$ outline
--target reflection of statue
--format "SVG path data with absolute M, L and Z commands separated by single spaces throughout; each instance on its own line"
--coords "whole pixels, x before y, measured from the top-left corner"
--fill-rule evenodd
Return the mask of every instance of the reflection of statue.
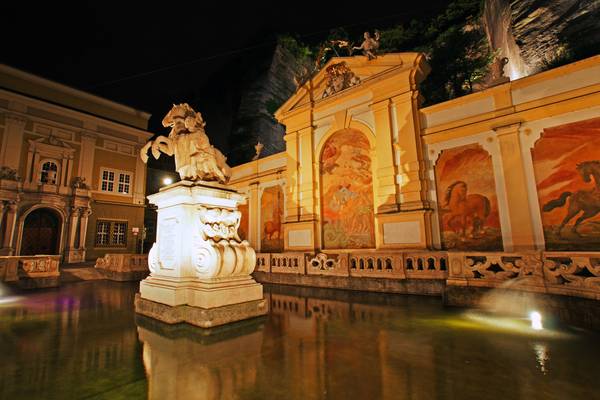
M 367 56 L 369 60 L 376 58 L 376 52 L 379 47 L 380 41 L 379 43 L 380 36 L 379 32 L 375 30 L 375 36 L 373 39 L 368 31 L 364 33 L 364 40 L 361 45 L 362 46 L 357 47 L 353 47 L 353 49 L 358 50 L 362 50 L 363 55 Z
M 205 124 L 200 113 L 195 111 L 187 104 L 174 105 L 161 123 L 166 127 L 172 127 L 168 137 L 160 136 L 153 141 L 148 142 L 141 150 L 141 157 L 144 162 L 148 160 L 147 152 L 150 147 L 153 156 L 158 159 L 161 152 L 175 156 L 176 168 L 182 180 L 192 180 L 217 181 L 221 183 L 227 183 L 231 175 L 231 169 L 226 163 L 226 157 L 217 149 L 211 145 L 204 129 Z
M 260 156 L 262 150 L 264 146 L 262 143 L 258 142 L 257 143 L 254 147 L 256 152 L 255 156 L 251 159 L 253 160 L 258 160 Z

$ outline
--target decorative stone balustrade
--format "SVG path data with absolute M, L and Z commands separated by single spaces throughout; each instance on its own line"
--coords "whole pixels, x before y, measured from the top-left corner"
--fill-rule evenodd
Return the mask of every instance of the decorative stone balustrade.
M 445 279 L 447 275 L 447 252 L 415 252 L 411 253 L 393 252 L 382 252 L 366 251 L 364 252 L 338 253 L 319 253 L 315 255 L 306 253 L 258 253 L 256 270 L 261 272 L 286 273 L 313 275 L 402 279 L 410 278 L 415 279 Z
M 448 254 L 444 252 L 417 252 L 413 253 L 404 253 L 404 270 L 407 278 L 428 279 L 445 279 L 448 274 L 447 270 L 448 258 Z
M 270 267 L 272 272 L 280 273 L 303 274 L 305 273 L 304 253 L 275 253 L 270 255 Z
M 144 254 L 129 254 L 107 253 L 104 257 L 98 258 L 96 261 L 95 268 L 101 272 L 105 276 L 109 279 L 118 281 L 135 280 L 141 280 L 149 273 L 148 264 L 148 255 Z
M 322 276 L 345 277 L 359 281 L 363 278 L 375 278 L 401 282 L 436 281 L 443 285 L 457 287 L 503 288 L 531 292 L 565 295 L 600 300 L 600 252 L 525 252 L 521 253 L 489 252 L 422 252 L 362 251 L 364 252 L 304 254 L 300 253 L 257 254 L 257 271 L 265 273 L 278 273 L 297 274 L 303 276 Z M 411 293 L 434 294 L 421 286 L 416 286 L 410 289 Z M 347 285 L 343 288 L 357 288 L 361 290 L 362 286 Z M 337 283 L 333 283 L 327 287 L 336 287 Z M 302 285 L 302 281 L 294 282 Z M 365 290 L 370 290 L 368 285 Z
M 60 271 L 59 273 L 60 255 L 38 255 L 36 256 L 4 256 L 0 257 L 0 281 L 9 282 L 17 282 L 20 287 L 27 288 L 54 287 L 59 285 Z
M 366 277 L 387 278 L 404 279 L 406 276 L 403 267 L 402 254 L 398 253 L 350 253 L 349 267 L 350 276 L 357 277 Z

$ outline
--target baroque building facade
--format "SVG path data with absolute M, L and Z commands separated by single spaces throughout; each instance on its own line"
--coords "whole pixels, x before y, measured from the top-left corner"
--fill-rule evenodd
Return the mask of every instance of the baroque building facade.
M 600 112 L 598 108 L 600 55 L 425 108 L 420 106 L 418 86 L 430 71 L 424 56 L 417 53 L 383 54 L 372 60 L 359 56 L 333 59 L 315 76 L 303 85 L 274 115 L 286 128 L 286 151 L 234 167 L 230 184 L 246 195 L 241 229 L 253 246 L 262 252 L 347 252 L 364 250 L 481 251 L 511 252 L 520 251 L 596 251 L 600 245 L 599 217 L 600 152 L 594 142 L 600 139 Z
M 143 229 L 145 194 L 146 166 L 138 157 L 139 150 L 152 135 L 146 130 L 149 114 L 4 65 L 0 65 L 0 167 L 1 255 L 14 255 L 59 254 L 65 262 L 78 262 L 95 259 L 107 253 L 136 253 L 138 246 L 138 235 Z

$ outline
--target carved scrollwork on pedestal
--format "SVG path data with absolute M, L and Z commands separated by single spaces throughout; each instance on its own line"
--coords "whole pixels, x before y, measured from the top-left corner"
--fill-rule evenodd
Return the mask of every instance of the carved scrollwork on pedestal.
M 160 265 L 158 257 L 158 247 L 156 243 L 154 243 L 151 248 L 148 255 L 148 263 L 149 269 L 151 274 L 155 274 L 159 269 Z
M 202 230 L 203 238 L 207 240 L 209 239 L 217 242 L 223 239 L 229 240 L 230 239 L 234 240 L 239 243 L 241 240 L 237 232 L 240 224 L 241 212 L 237 210 L 231 210 L 223 208 L 209 208 L 201 206 L 199 209 L 200 220 L 203 225 Z

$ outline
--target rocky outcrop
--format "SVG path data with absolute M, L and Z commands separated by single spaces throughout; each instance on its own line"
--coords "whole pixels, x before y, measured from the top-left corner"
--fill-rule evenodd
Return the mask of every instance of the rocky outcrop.
M 513 79 L 534 73 L 544 68 L 547 63 L 558 57 L 566 50 L 576 53 L 586 53 L 581 49 L 600 48 L 600 1 L 594 0 L 486 0 L 484 15 L 484 22 L 492 47 L 500 50 L 501 54 L 509 58 L 508 71 Z
M 259 140 L 264 146 L 260 156 L 262 157 L 286 150 L 283 138 L 286 129 L 276 121 L 273 116 L 274 111 L 288 99 L 296 90 L 294 78 L 298 73 L 300 67 L 294 56 L 282 46 L 277 45 L 274 49 L 270 48 L 271 54 L 263 57 L 261 62 L 261 57 L 252 57 L 248 59 L 242 69 L 246 71 L 243 81 L 248 84 L 241 88 L 241 97 L 239 107 L 233 123 L 228 162 L 232 165 L 237 165 L 251 160 L 255 153 L 254 146 Z

